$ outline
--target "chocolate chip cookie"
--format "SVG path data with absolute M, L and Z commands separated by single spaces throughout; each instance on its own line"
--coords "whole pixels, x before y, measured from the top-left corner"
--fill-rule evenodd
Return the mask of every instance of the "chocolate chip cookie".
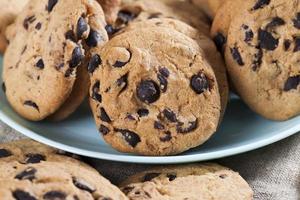
M 4 60 L 3 78 L 6 91 L 6 95 L 9 102 L 16 111 L 22 116 L 27 119 L 35 121 L 42 120 L 56 112 L 57 110 L 62 109 L 63 117 L 60 114 L 57 118 L 61 119 L 73 112 L 76 108 L 83 100 L 88 90 L 89 83 L 80 83 L 88 86 L 84 89 L 78 88 L 75 82 L 80 80 L 79 68 L 84 68 L 89 56 L 88 50 L 101 47 L 108 39 L 105 29 L 105 21 L 103 12 L 100 5 L 94 0 L 83 0 L 67 1 L 45 0 L 39 1 L 33 0 L 28 3 L 26 7 L 18 17 L 13 29 L 8 37 L 10 44 L 5 55 Z M 70 100 L 71 108 L 62 104 Z M 81 94 L 73 98 L 72 92 Z
M 199 145 L 206 141 L 216 130 L 220 116 L 221 111 L 219 90 L 215 75 L 202 50 L 195 41 L 183 34 L 174 30 L 161 27 L 149 28 L 131 30 L 118 35 L 108 42 L 103 49 L 94 55 L 90 63 L 91 81 L 91 87 L 90 91 L 92 108 L 97 125 L 105 140 L 116 149 L 123 152 L 131 152 L 146 155 L 166 155 L 177 154 Z
M 253 110 L 266 118 L 274 120 L 286 120 L 299 114 L 300 110 L 300 76 L 299 58 L 300 52 L 300 3 L 296 0 L 285 1 L 283 0 L 273 0 L 269 1 L 257 0 L 249 0 L 244 2 L 245 8 L 241 15 L 236 16 L 232 21 L 229 29 L 226 56 L 227 67 L 234 85 L 237 91 L 242 98 Z
M 192 164 L 194 165 L 178 166 L 174 166 L 163 168 L 163 167 L 135 175 L 136 176 L 131 177 L 126 181 L 127 185 L 122 188 L 125 194 L 132 200 L 152 199 L 159 200 L 165 200 L 199 199 L 208 200 L 212 199 L 233 200 L 253 200 L 253 191 L 246 182 L 239 174 L 219 165 L 211 164 Z

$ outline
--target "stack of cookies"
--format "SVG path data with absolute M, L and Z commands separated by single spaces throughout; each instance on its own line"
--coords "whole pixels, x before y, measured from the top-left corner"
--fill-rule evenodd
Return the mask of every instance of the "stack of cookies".
M 195 199 L 208 200 L 212 199 L 223 200 L 253 200 L 253 191 L 241 176 L 227 168 L 214 164 L 197 164 L 182 166 L 177 166 L 155 167 L 151 170 L 130 177 L 120 184 L 121 189 L 115 186 L 103 177 L 93 168 L 81 161 L 77 156 L 51 148 L 29 140 L 23 140 L 5 144 L 0 144 L 0 196 L 1 200 L 145 200 L 174 200 Z

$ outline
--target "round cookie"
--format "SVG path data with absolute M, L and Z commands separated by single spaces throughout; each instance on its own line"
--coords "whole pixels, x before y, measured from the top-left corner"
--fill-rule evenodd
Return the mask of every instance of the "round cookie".
M 3 53 L 4 53 L 5 50 L 7 45 L 7 41 L 5 37 L 5 33 L 7 26 L 14 22 L 14 21 L 18 14 L 22 11 L 23 7 L 27 4 L 28 0 L 1 0 L 0 3 L 0 52 Z
M 217 80 L 221 99 L 222 117 L 224 114 L 228 103 L 229 95 L 229 88 L 227 78 L 227 74 L 225 64 L 223 58 L 217 50 L 213 41 L 207 36 L 196 29 L 193 28 L 185 23 L 175 19 L 165 18 L 152 19 L 130 23 L 122 32 L 130 30 L 139 29 L 145 27 L 160 27 L 169 28 L 177 31 L 182 33 L 196 41 L 203 50 L 205 54 L 206 58 L 209 62 L 215 73 Z
M 108 42 L 105 47 L 93 57 L 101 56 L 102 64 L 93 66 L 93 73 L 91 77 L 91 105 L 97 125 L 105 140 L 116 149 L 123 152 L 129 152 L 146 155 L 168 155 L 177 154 L 199 145 L 206 141 L 216 131 L 220 115 L 220 99 L 217 82 L 213 71 L 205 58 L 203 51 L 196 42 L 183 34 L 170 29 L 158 27 L 153 28 L 149 28 L 132 30 L 118 35 Z
M 100 48 L 108 39 L 105 29 L 105 24 L 104 15 L 100 5 L 95 0 L 53 1 L 41 0 L 43 1 L 32 0 L 17 18 L 16 23 L 10 31 L 8 37 L 10 44 L 5 55 L 4 60 L 3 80 L 6 87 L 6 95 L 10 104 L 20 115 L 27 119 L 35 121 L 42 120 L 56 112 L 59 109 L 65 109 L 63 113 L 68 112 L 68 116 L 83 100 L 88 88 L 81 91 L 79 88 L 74 88 L 77 75 L 77 68 L 83 68 L 84 61 L 89 57 L 87 52 L 92 48 Z M 71 104 L 77 104 L 68 110 L 69 107 L 62 107 L 69 97 L 72 96 L 72 92 L 78 92 L 83 95 L 78 95 Z
M 212 19 L 214 18 L 218 10 L 226 0 L 192 0 L 192 2 L 202 10 Z
M 253 191 L 246 182 L 239 174 L 218 165 L 208 164 L 201 165 L 193 164 L 195 165 L 175 166 L 158 169 L 139 174 L 134 177 L 132 183 L 122 188 L 125 194 L 132 200 L 141 200 L 145 199 L 166 200 L 198 199 L 205 200 L 215 199 L 230 200 L 253 200 Z M 129 178 L 126 182 L 129 182 L 133 179 Z M 137 180 L 141 180 L 141 182 L 136 182 Z
M 229 30 L 226 57 L 227 67 L 233 83 L 238 93 L 244 101 L 248 104 L 250 108 L 264 117 L 273 120 L 286 120 L 300 114 L 300 73 L 299 69 L 300 43 L 300 5 L 297 0 L 286 1 L 282 0 L 263 1 L 249 0 L 244 3 L 245 8 L 242 15 L 236 17 L 232 22 Z

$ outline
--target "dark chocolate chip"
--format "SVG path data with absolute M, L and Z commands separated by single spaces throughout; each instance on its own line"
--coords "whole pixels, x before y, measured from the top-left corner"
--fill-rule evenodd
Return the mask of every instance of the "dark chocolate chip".
M 252 67 L 253 71 L 256 71 L 259 67 L 260 69 L 260 67 L 262 63 L 263 53 L 262 49 L 258 49 L 258 52 L 254 55 L 254 59 L 252 63 Z
M 257 0 L 257 1 L 253 8 L 251 9 L 254 10 L 255 10 L 263 8 L 268 5 L 269 5 L 270 1 L 271 0 Z
M 148 115 L 149 114 L 149 110 L 147 109 L 139 109 L 137 112 L 139 116 L 140 117 L 144 117 Z
M 83 17 L 81 17 L 78 19 L 77 26 L 77 37 L 78 39 L 82 39 L 85 32 L 88 31 L 88 25 L 86 21 Z
M 165 136 L 161 137 L 160 136 L 160 141 L 165 142 L 167 142 L 171 140 L 172 138 L 171 132 L 167 131 L 166 133 L 165 131 Z
M 133 13 L 129 11 L 123 10 L 122 10 L 118 12 L 118 15 L 117 22 L 122 24 L 126 24 L 126 25 L 135 18 L 136 18 L 136 15 Z
M 169 70 L 167 68 L 163 67 L 159 69 L 159 73 L 166 78 L 168 78 L 170 74 Z
M 297 14 L 295 19 L 293 19 L 293 23 L 295 28 L 300 29 L 300 12 L 298 13 Z
M 300 51 L 300 37 L 296 37 L 294 38 L 295 46 L 293 51 L 296 52 Z
M 34 16 L 30 16 L 24 19 L 23 23 L 23 27 L 27 30 L 28 30 L 30 24 L 34 22 L 36 19 L 37 18 L 33 15 Z
M 102 97 L 100 93 L 99 95 L 100 87 L 100 81 L 96 81 L 92 88 L 92 98 L 97 101 L 101 103 L 102 101 Z
M 100 109 L 100 119 L 105 122 L 110 123 L 112 122 L 109 116 L 106 112 L 104 108 L 102 106 Z
M 278 46 L 279 40 L 275 38 L 274 37 L 271 33 L 265 30 L 259 29 L 258 34 L 259 47 L 263 49 L 265 49 L 271 51 L 275 50 Z
M 160 88 L 163 94 L 164 93 L 167 91 L 168 85 L 168 81 L 166 77 L 161 74 L 158 74 L 157 77 L 159 81 L 160 85 Z
M 154 124 L 154 128 L 160 130 L 164 130 L 165 128 L 165 126 L 161 123 L 159 121 L 155 121 Z
M 119 78 L 116 83 L 117 83 L 117 86 L 121 88 L 120 92 L 118 93 L 120 94 L 126 90 L 128 85 L 128 73 L 126 73 L 126 74 Z
M 275 27 L 285 25 L 285 22 L 282 18 L 278 17 L 274 17 L 270 23 L 268 25 L 267 23 L 266 30 L 267 30 L 271 29 Z
M 116 33 L 120 31 L 120 29 L 119 28 L 115 28 L 111 25 L 109 24 L 105 26 L 106 31 L 107 33 L 110 37 L 114 35 Z
M 68 68 L 70 69 L 67 69 L 65 73 L 65 77 L 67 78 L 71 76 L 73 74 L 74 70 L 73 68 Z
M 217 33 L 217 35 L 213 37 L 213 40 L 216 45 L 216 46 L 218 50 L 218 51 L 223 53 L 223 48 L 226 43 L 226 37 L 221 33 Z
M 139 83 L 137 88 L 136 91 L 137 96 L 139 99 L 140 100 L 145 103 L 150 104 L 155 102 L 159 99 L 160 95 L 160 89 L 158 85 L 154 81 L 150 80 L 144 80 Z
M 78 67 L 81 63 L 84 57 L 84 56 L 80 47 L 75 47 L 72 53 L 72 57 L 70 61 L 69 62 L 69 66 L 70 68 L 74 68 Z
M 126 119 L 128 119 L 134 121 L 137 119 L 132 115 L 128 113 L 126 117 Z
M 51 12 L 55 6 L 57 4 L 58 0 L 48 0 L 48 4 L 47 9 L 48 12 Z
M 147 173 L 144 177 L 142 181 L 143 182 L 147 182 L 153 180 L 155 178 L 156 178 L 162 174 L 160 173 Z
M 185 134 L 189 133 L 197 129 L 198 125 L 198 120 L 193 121 L 188 123 L 189 124 L 188 127 L 184 127 L 184 124 L 182 123 L 178 123 L 176 128 L 178 133 Z
M 137 146 L 137 144 L 141 142 L 141 140 L 139 136 L 139 135 L 132 131 L 124 129 L 115 129 L 116 132 L 120 132 L 128 144 L 133 147 L 133 148 Z
M 88 192 L 91 193 L 95 192 L 96 189 L 84 180 L 74 177 L 73 178 L 73 183 L 76 187 L 80 189 Z
M 250 27 L 246 25 L 242 25 L 242 27 L 245 31 L 245 37 L 244 41 L 249 44 L 253 39 L 254 35 L 253 31 L 249 28 Z
M 190 82 L 190 86 L 196 94 L 201 94 L 207 90 L 209 90 L 210 86 L 209 82 L 206 76 L 203 72 L 198 73 L 197 75 L 193 75 Z
M 164 109 L 163 112 L 164 117 L 169 120 L 169 121 L 174 123 L 177 122 L 177 118 L 175 113 L 171 110 L 167 108 L 168 109 Z
M 67 196 L 64 192 L 58 191 L 50 191 L 48 192 L 43 195 L 43 199 L 46 200 L 65 200 Z
M 88 38 L 86 40 L 86 44 L 90 47 L 97 47 L 97 46 L 100 41 L 103 41 L 103 39 L 101 35 L 96 31 L 92 29 L 91 28 Z
M 102 63 L 102 61 L 101 57 L 97 54 L 93 55 L 88 65 L 88 69 L 89 73 L 93 73 Z
M 124 61 L 119 61 L 117 60 L 113 65 L 113 67 L 120 68 L 124 67 L 126 65 L 130 62 L 132 56 L 131 52 L 127 49 L 127 50 L 130 54 L 130 56 L 128 60 L 129 61 L 123 62 Z
M 2 84 L 2 90 L 5 94 L 6 92 L 6 86 L 4 82 Z
M 36 198 L 29 193 L 18 189 L 12 192 L 13 197 L 17 200 L 37 200 Z
M 30 153 L 26 155 L 25 163 L 28 164 L 33 164 L 40 163 L 42 161 L 46 161 L 46 157 L 45 156 L 41 154 L 36 154 Z
M 68 40 L 70 40 L 76 43 L 77 41 L 74 31 L 70 30 L 65 33 L 65 38 Z
M 44 69 L 44 65 L 45 67 L 43 60 L 44 59 L 39 59 L 35 66 L 40 69 Z
M 38 22 L 35 27 L 36 30 L 40 30 L 42 26 L 42 23 L 40 22 Z
M 99 130 L 99 131 L 102 135 L 106 135 L 110 132 L 109 128 L 103 125 L 100 125 Z
M 232 47 L 234 48 L 230 48 L 231 53 L 233 58 L 238 64 L 238 65 L 242 66 L 246 65 L 245 64 L 240 53 L 238 48 L 236 47 Z
M 29 106 L 35 108 L 38 112 L 39 110 L 39 108 L 37 104 L 32 101 L 28 100 L 24 102 L 24 105 Z
M 286 82 L 284 86 L 284 91 L 289 91 L 294 89 L 298 89 L 297 88 L 300 84 L 300 75 L 297 76 L 289 77 Z
M 291 45 L 291 41 L 287 39 L 284 41 L 284 50 L 287 51 L 288 51 Z
M 169 179 L 169 181 L 174 181 L 177 177 L 178 176 L 174 173 L 170 174 L 172 173 L 168 173 L 167 176 Z
M 37 171 L 35 168 L 30 167 L 26 169 L 15 176 L 15 179 L 22 180 L 28 180 L 33 181 L 31 180 L 35 179 L 35 175 Z
M 12 156 L 12 154 L 9 150 L 5 149 L 0 149 L 0 158 L 4 158 Z

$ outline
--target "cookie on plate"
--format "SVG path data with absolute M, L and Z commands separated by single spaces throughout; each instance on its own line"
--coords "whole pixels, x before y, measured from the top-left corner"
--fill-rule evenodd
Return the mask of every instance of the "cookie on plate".
M 300 107 L 299 103 L 300 99 L 300 73 L 299 69 L 300 43 L 300 3 L 296 0 L 286 1 L 282 0 L 262 1 L 252 0 L 248 0 L 244 2 L 245 9 L 241 12 L 242 14 L 237 16 L 233 19 L 229 29 L 226 56 L 227 67 L 233 83 L 238 93 L 242 98 L 253 110 L 266 118 L 274 120 L 286 120 L 299 114 L 300 112 Z
M 242 177 L 238 173 L 234 172 L 227 168 L 214 164 L 193 164 L 191 165 L 162 167 L 135 175 L 133 177 L 129 177 L 124 183 L 122 189 L 127 196 L 132 200 L 141 200 L 145 199 L 166 200 L 199 199 L 208 200 L 212 199 L 233 200 L 253 200 L 253 191 Z
M 101 51 L 94 55 L 95 59 L 101 57 L 102 65 L 94 65 L 93 59 L 90 66 L 91 72 L 91 105 L 97 125 L 105 140 L 116 149 L 123 152 L 131 152 L 146 155 L 168 155 L 177 154 L 199 145 L 206 141 L 216 131 L 220 117 L 221 110 L 218 86 L 215 75 L 202 50 L 194 40 L 181 33 L 174 30 L 161 27 L 151 27 L 132 30 L 118 35 L 108 42 Z
M 213 19 L 216 14 L 218 10 L 221 6 L 226 0 L 192 0 L 192 2 L 202 10 L 212 19 Z
M 76 81 L 80 80 L 81 68 L 85 68 L 86 61 L 89 57 L 88 51 L 92 48 L 99 48 L 109 39 L 105 30 L 105 21 L 103 12 L 100 5 L 94 0 L 54 1 L 41 0 L 43 1 L 31 0 L 18 17 L 15 24 L 10 27 L 8 37 L 10 44 L 7 49 L 4 59 L 3 79 L 6 90 L 6 95 L 9 102 L 12 106 L 20 115 L 29 120 L 38 121 L 50 116 L 60 109 L 64 109 L 63 117 L 57 116 L 55 117 L 61 119 L 72 113 L 83 100 L 88 90 L 89 83 L 83 82 L 86 87 L 84 89 L 77 87 Z M 72 106 L 64 106 L 64 102 L 69 102 Z M 72 92 L 79 93 L 75 98 Z
M 1 0 L 0 3 L 0 52 L 3 53 L 4 53 L 5 50 L 7 45 L 7 41 L 5 37 L 5 33 L 7 26 L 13 23 L 18 14 L 22 11 L 23 7 L 27 4 L 28 0 Z

